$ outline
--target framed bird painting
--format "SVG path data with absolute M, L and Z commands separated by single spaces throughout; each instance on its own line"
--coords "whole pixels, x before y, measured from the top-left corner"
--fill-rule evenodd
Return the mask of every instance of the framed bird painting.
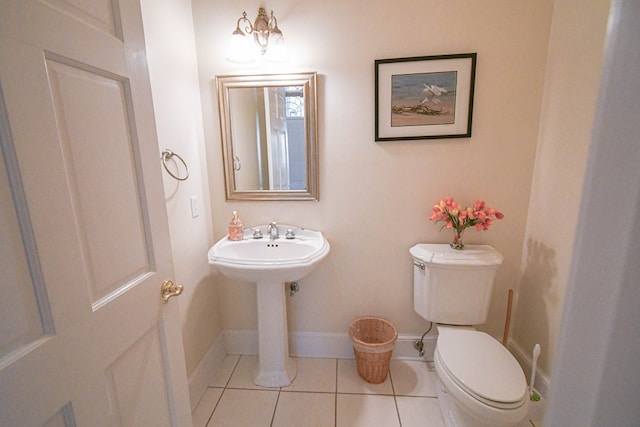
M 444 138 L 471 138 L 474 85 L 477 53 L 430 56 L 375 60 L 375 141 L 414 140 Z

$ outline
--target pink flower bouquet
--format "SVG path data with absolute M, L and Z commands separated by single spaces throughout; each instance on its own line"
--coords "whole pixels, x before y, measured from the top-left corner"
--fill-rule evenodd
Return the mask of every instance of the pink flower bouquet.
M 452 197 L 447 197 L 433 206 L 433 213 L 428 220 L 436 222 L 442 221 L 445 223 L 441 228 L 454 229 L 454 239 L 450 246 L 455 249 L 461 249 L 465 246 L 462 241 L 462 234 L 465 229 L 469 227 L 475 227 L 476 231 L 488 230 L 496 219 L 500 220 L 504 218 L 503 214 L 495 209 L 488 207 L 484 200 L 476 200 L 472 207 L 463 207 L 455 202 Z

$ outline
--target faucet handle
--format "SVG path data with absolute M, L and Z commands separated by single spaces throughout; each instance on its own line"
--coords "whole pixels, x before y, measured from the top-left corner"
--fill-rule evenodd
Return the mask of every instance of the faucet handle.
M 296 237 L 293 229 L 290 228 L 286 230 L 286 233 L 285 238 L 288 239 L 294 239 Z
M 254 230 L 253 228 L 253 233 L 252 235 L 253 239 L 260 239 L 263 237 L 262 232 L 259 228 L 255 228 Z

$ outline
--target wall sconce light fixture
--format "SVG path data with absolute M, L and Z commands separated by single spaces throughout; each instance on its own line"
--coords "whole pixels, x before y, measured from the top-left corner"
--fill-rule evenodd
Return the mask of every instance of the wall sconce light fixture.
M 265 9 L 261 7 L 258 12 L 258 15 L 253 24 L 247 17 L 246 11 L 238 20 L 235 31 L 233 31 L 228 54 L 226 59 L 231 62 L 242 63 L 253 62 L 258 55 L 258 49 L 262 58 L 269 61 L 283 61 L 288 59 L 285 51 L 283 35 L 277 24 L 277 20 L 272 10 L 270 16 L 267 15 Z M 254 43 L 251 43 L 249 35 L 253 34 Z

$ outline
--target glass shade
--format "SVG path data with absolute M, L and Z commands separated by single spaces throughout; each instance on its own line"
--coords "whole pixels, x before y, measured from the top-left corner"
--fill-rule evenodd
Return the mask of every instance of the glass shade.
M 270 62 L 283 62 L 289 60 L 288 55 L 285 47 L 284 40 L 282 33 L 276 26 L 271 32 L 269 38 L 267 52 L 263 55 L 263 59 Z
M 247 63 L 255 61 L 255 47 L 251 37 L 247 37 L 238 27 L 233 33 L 230 41 L 226 58 L 228 61 L 238 63 Z

